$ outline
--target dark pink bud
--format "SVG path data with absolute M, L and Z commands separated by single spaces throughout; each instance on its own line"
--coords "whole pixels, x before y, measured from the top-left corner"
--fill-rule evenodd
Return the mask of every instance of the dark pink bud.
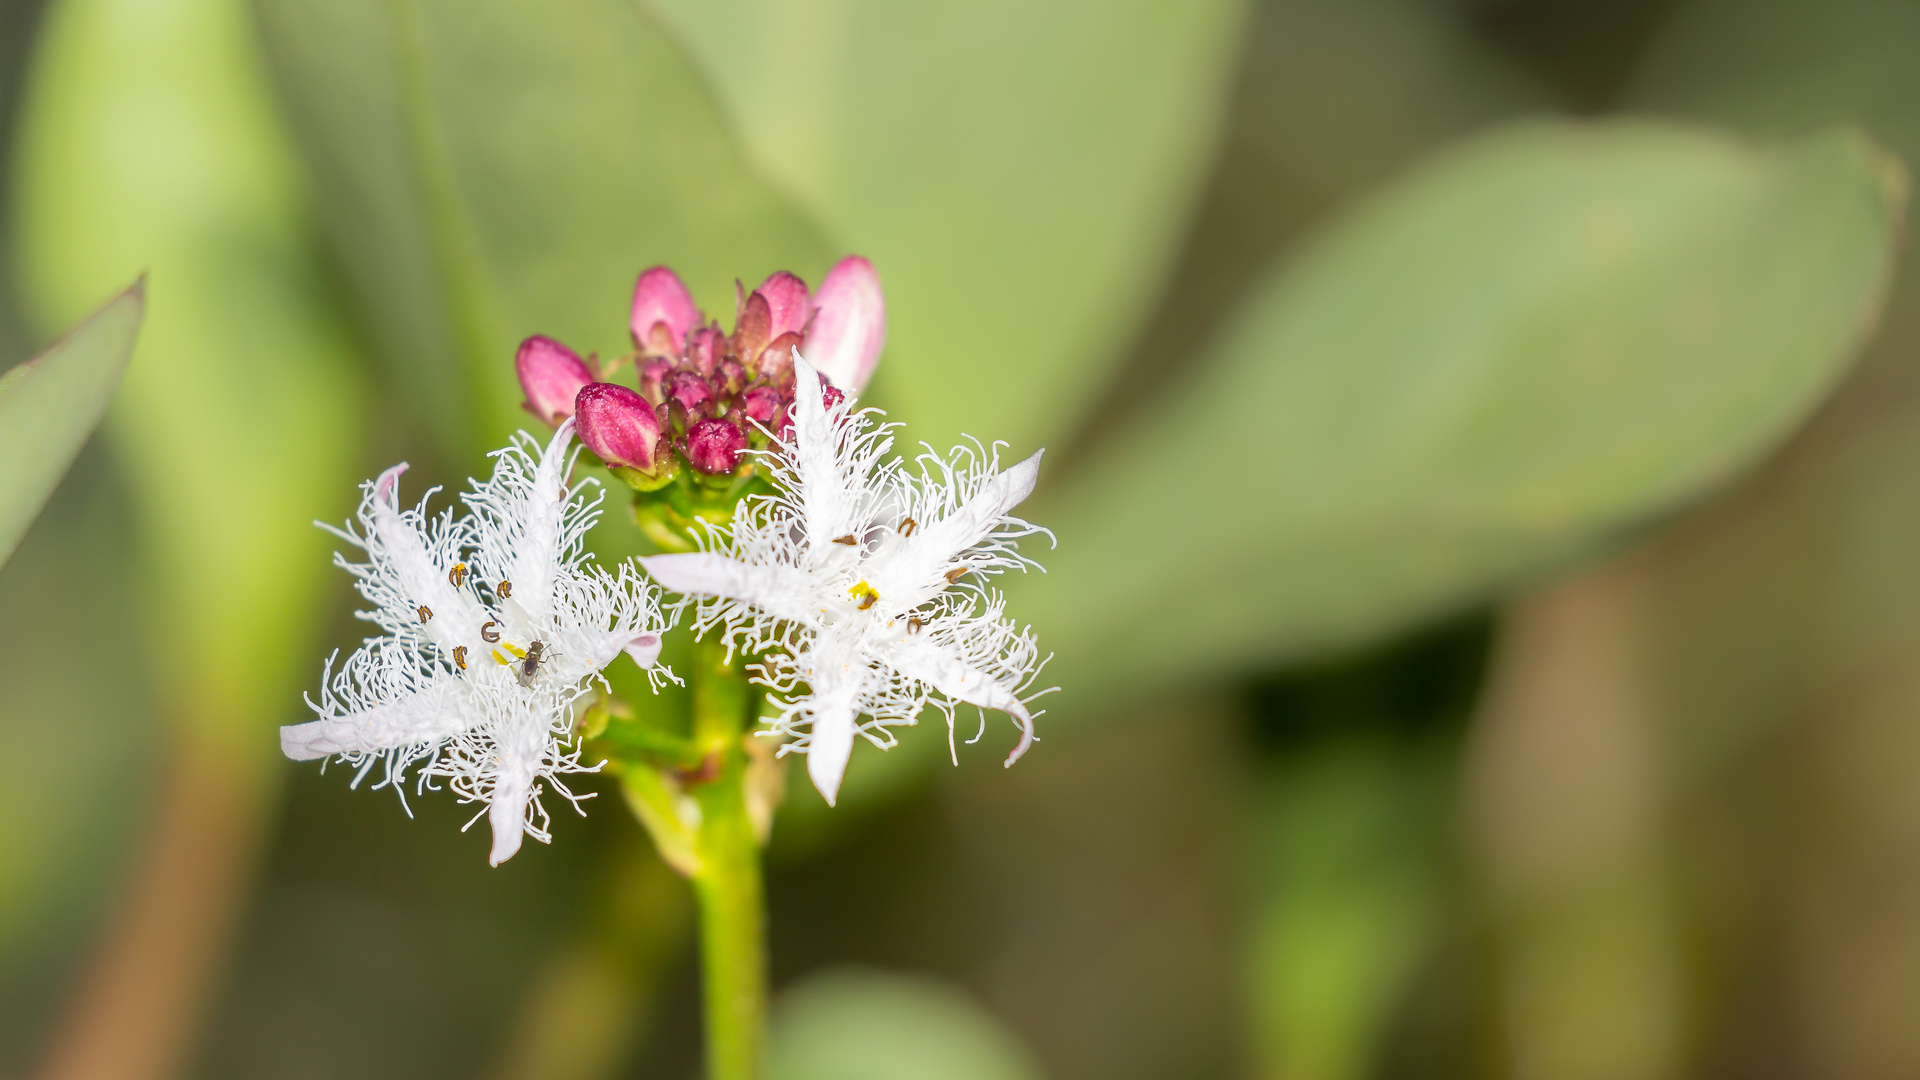
M 746 383 L 746 374 L 742 365 L 732 360 L 725 360 L 718 364 L 709 379 L 709 384 L 717 396 L 731 396 L 738 393 Z
M 762 380 L 773 383 L 789 383 L 792 377 L 793 350 L 802 346 L 803 338 L 799 333 L 789 332 L 781 335 L 768 344 L 761 354 L 756 367 L 758 377 Z
M 856 394 L 870 378 L 886 342 L 885 302 L 877 274 L 868 259 L 851 255 L 834 266 L 814 296 L 815 314 L 802 352 L 811 364 L 834 385 Z
M 756 291 L 748 296 L 742 305 L 732 341 L 732 350 L 736 358 L 744 364 L 753 364 L 774 335 L 771 330 L 772 318 L 770 303 L 764 295 Z
M 756 291 L 766 299 L 770 315 L 769 336 L 774 339 L 788 332 L 800 333 L 804 331 L 812 313 L 811 299 L 805 281 L 787 271 L 780 271 L 769 277 Z
M 784 402 L 781 394 L 771 386 L 757 385 L 746 389 L 740 398 L 740 412 L 748 419 L 770 427 L 773 421 L 783 408 Z
M 640 388 L 642 396 L 656 406 L 664 402 L 664 383 L 674 368 L 674 361 L 666 358 L 655 358 L 642 366 L 640 374 Z
M 642 273 L 636 281 L 630 318 L 630 327 L 636 345 L 650 355 L 680 355 L 687 331 L 700 322 L 700 314 L 683 282 L 670 268 L 657 266 Z
M 703 375 L 711 374 L 716 364 L 727 352 L 726 339 L 716 327 L 703 327 L 693 332 L 688 341 L 688 357 L 696 369 Z
M 697 372 L 681 370 L 671 373 L 664 384 L 665 399 L 668 403 L 677 404 L 690 413 L 696 412 L 714 396 L 706 380 Z
M 837 387 L 827 384 L 823 389 L 823 405 L 825 409 L 831 410 L 845 400 L 845 394 Z
M 653 407 L 635 391 L 619 384 L 591 383 L 579 392 L 575 408 L 577 431 L 582 441 L 607 464 L 651 471 L 658 459 L 661 428 Z
M 564 344 L 543 335 L 527 338 L 520 346 L 515 359 L 517 375 L 525 397 L 524 408 L 545 422 L 555 426 L 573 413 L 575 400 L 582 387 L 593 381 L 591 372 L 578 356 Z
M 694 469 L 711 474 L 730 473 L 738 466 L 741 454 L 747 447 L 747 437 L 737 426 L 725 420 L 708 418 L 697 421 L 688 428 L 686 443 L 686 457 Z

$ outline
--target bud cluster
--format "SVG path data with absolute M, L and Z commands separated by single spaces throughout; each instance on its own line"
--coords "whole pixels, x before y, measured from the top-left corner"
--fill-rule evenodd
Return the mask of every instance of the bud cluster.
M 650 489 L 665 485 L 686 468 L 696 477 L 723 478 L 752 468 L 743 455 L 787 430 L 794 396 L 794 356 L 797 349 L 836 387 L 856 393 L 871 374 L 886 339 L 885 306 L 877 276 L 867 259 L 851 255 L 832 268 L 816 294 L 791 272 L 777 272 L 750 293 L 740 286 L 732 333 L 705 319 L 679 276 L 666 266 L 648 269 L 636 281 L 629 323 L 636 350 L 601 370 L 558 341 L 540 335 L 525 340 L 517 353 L 516 366 L 528 410 L 553 426 L 574 415 L 580 440 L 635 488 Z M 610 380 L 629 359 L 639 372 L 638 389 Z

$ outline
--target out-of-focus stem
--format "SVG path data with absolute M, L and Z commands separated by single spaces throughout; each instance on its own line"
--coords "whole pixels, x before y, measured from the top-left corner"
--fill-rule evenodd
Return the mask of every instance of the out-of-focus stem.
M 268 815 L 262 812 L 272 788 L 271 762 L 212 733 L 182 724 L 138 863 L 125 890 L 123 903 L 77 988 L 71 1006 L 49 1039 L 37 1076 L 42 1080 L 162 1080 L 180 1073 L 190 1052 L 250 878 Z
M 705 752 L 717 774 L 693 787 L 700 806 L 699 865 L 692 880 L 700 912 L 700 945 L 704 988 L 707 1066 L 709 1080 L 757 1080 L 762 1071 L 766 1001 L 765 905 L 759 846 L 748 812 L 745 786 L 747 758 L 742 745 L 750 701 L 750 688 L 737 660 L 727 663 L 725 648 L 712 640 L 696 643 L 692 677 L 694 742 Z

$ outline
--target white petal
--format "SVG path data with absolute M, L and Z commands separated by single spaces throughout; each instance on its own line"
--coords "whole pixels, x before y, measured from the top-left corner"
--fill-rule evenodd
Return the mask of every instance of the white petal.
M 281 727 L 281 745 L 284 755 L 293 760 L 315 760 L 341 754 L 377 753 L 403 746 L 429 743 L 455 735 L 467 725 L 466 697 L 451 686 L 411 694 L 363 710 Z
M 815 621 L 820 613 L 811 596 L 809 575 L 795 568 L 751 565 L 714 553 L 686 553 L 643 557 L 638 560 L 657 583 L 670 591 L 686 594 L 723 597 L 755 606 L 776 617 L 801 622 Z
M 397 479 L 407 467 L 404 463 L 383 472 L 376 481 L 372 506 L 364 509 L 376 543 L 368 548 L 373 561 L 386 563 L 410 605 L 427 607 L 429 614 L 423 625 L 427 635 L 449 653 L 453 647 L 475 640 L 486 618 L 485 611 L 465 592 L 452 586 L 447 575 L 450 568 L 435 563 L 417 527 L 406 519 L 398 507 Z
M 830 647 L 798 658 L 813 694 L 807 702 L 811 720 L 810 733 L 806 749 L 809 775 L 829 806 L 835 805 L 857 730 L 857 703 L 862 683 L 867 673 L 866 662 L 856 650 Z
M 1014 717 L 1021 725 L 1022 738 L 1005 763 L 1010 765 L 1026 752 L 1033 740 L 1033 725 L 1031 715 L 1013 689 L 997 681 L 985 672 L 967 664 L 952 650 L 921 635 L 898 641 L 884 650 L 882 659 L 902 674 L 929 684 L 949 699 L 1005 712 Z
M 519 850 L 524 835 L 526 811 L 531 789 L 531 778 L 503 771 L 492 794 L 488 814 L 492 835 L 492 843 L 489 857 L 490 865 L 497 866 L 511 857 Z
M 648 633 L 635 636 L 623 649 L 643 669 L 652 668 L 657 662 L 662 649 L 661 635 L 655 633 Z
M 564 421 L 546 446 L 535 469 L 524 506 L 518 507 L 524 518 L 514 551 L 508 556 L 509 578 L 516 585 L 516 595 L 538 620 L 550 616 L 555 571 L 563 553 L 563 520 L 566 502 L 563 486 L 575 424 L 571 417 Z
M 1006 514 L 1029 496 L 1035 486 L 1044 449 L 993 477 L 968 501 L 937 522 L 923 523 L 878 566 L 872 568 L 870 580 L 880 594 L 905 606 L 914 606 L 945 587 L 944 576 L 955 558 L 986 538 Z

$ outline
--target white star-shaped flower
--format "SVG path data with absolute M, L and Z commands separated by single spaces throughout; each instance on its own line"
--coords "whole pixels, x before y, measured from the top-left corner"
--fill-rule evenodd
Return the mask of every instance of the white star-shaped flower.
M 1016 539 L 1046 531 L 1008 514 L 1033 490 L 1041 453 L 1001 471 L 996 450 L 964 445 L 944 459 L 928 450 L 915 472 L 889 456 L 892 426 L 872 423 L 872 412 L 828 399 L 816 370 L 797 356 L 793 430 L 766 455 L 779 494 L 744 502 L 729 530 L 712 534 L 710 551 L 642 558 L 653 579 L 668 589 L 699 598 L 695 630 L 721 625 L 730 642 L 762 655 L 760 675 L 778 712 L 771 731 L 796 737 L 781 750 L 805 752 L 810 776 L 829 804 L 834 803 L 857 732 L 884 749 L 894 744 L 888 725 L 911 725 L 929 704 L 945 713 L 951 737 L 956 703 L 1010 713 L 1022 733 L 1007 765 L 1023 755 L 1034 737 L 1027 690 L 1040 665 L 1034 637 L 1004 616 L 1002 596 L 981 581 L 1008 568 L 1038 566 L 1017 553 Z
M 548 818 L 540 800 L 543 783 L 573 801 L 558 774 L 584 771 L 571 730 L 573 704 L 624 651 L 657 679 L 672 676 L 655 667 L 664 626 L 655 590 L 624 564 L 616 576 L 587 563 L 582 538 L 598 517 L 601 494 L 565 487 L 574 457 L 570 420 L 544 448 L 524 433 L 496 456 L 494 475 L 461 496 L 469 513 L 428 515 L 425 497 L 415 509 L 400 510 L 397 487 L 404 463 L 364 485 L 357 529 L 323 526 L 367 554 L 363 563 L 335 554 L 373 609 L 357 613 L 382 629 L 336 669 L 328 659 L 318 701 L 308 700 L 319 719 L 281 728 L 282 752 L 296 761 L 340 757 L 357 767 L 356 784 L 378 763 L 386 765 L 381 785 L 399 786 L 417 761 L 421 787 L 441 777 L 466 801 L 486 801 L 493 835 L 490 859 L 495 866 L 517 852 L 524 833 L 546 842 Z

